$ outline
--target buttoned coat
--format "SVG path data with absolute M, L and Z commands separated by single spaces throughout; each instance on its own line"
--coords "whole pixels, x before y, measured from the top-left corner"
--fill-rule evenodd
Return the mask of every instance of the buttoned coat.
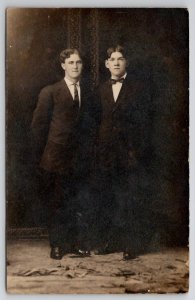
M 127 76 L 123 83 L 123 84 L 116 102 L 115 102 L 113 97 L 112 86 L 109 80 L 101 85 L 100 86 L 97 93 L 97 99 L 99 99 L 101 120 L 99 129 L 98 150 L 98 158 L 100 171 L 111 173 L 117 170 L 119 174 L 127 176 L 134 170 L 144 167 L 150 166 L 152 155 L 152 137 L 153 115 L 152 96 L 151 98 L 149 82 L 145 80 L 135 79 L 131 76 Z
M 81 105 L 78 116 L 75 115 L 73 107 L 73 99 L 64 79 L 59 82 L 48 86 L 42 89 L 39 95 L 37 106 L 34 112 L 31 127 L 33 139 L 33 145 L 36 149 L 36 157 L 40 163 L 40 167 L 47 171 L 52 172 L 64 173 L 73 172 L 76 168 L 77 171 L 86 170 L 86 167 L 91 156 L 92 147 L 93 115 L 93 109 L 89 89 L 87 85 L 81 83 Z

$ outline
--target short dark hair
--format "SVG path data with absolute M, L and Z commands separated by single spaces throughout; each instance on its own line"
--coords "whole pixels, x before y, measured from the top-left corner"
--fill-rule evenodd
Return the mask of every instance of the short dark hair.
M 63 49 L 65 50 L 61 51 L 60 56 L 60 62 L 63 63 L 65 62 L 65 59 L 69 58 L 72 54 L 76 54 L 79 55 L 79 56 L 82 60 L 82 56 L 81 53 L 78 49 L 74 48 L 66 48 L 68 49 Z
M 113 46 L 107 49 L 107 58 L 110 58 L 113 52 L 118 52 L 122 53 L 125 58 L 127 58 L 127 52 L 126 50 L 123 46 L 119 45 L 115 45 L 117 46 Z

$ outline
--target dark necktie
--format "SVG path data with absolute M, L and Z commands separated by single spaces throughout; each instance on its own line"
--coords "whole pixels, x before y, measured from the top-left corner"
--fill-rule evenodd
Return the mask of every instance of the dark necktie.
M 124 78 L 121 78 L 116 80 L 111 78 L 110 80 L 110 84 L 116 84 L 118 82 L 123 83 L 124 82 Z
M 78 84 L 74 83 L 74 98 L 73 105 L 75 112 L 79 113 L 78 112 L 79 110 L 79 96 L 78 92 L 77 85 Z

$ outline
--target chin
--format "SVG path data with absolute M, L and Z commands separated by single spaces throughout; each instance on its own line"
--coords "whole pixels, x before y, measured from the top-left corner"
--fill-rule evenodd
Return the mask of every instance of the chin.
M 77 79 L 81 76 L 77 74 L 78 75 L 73 75 L 72 77 L 73 79 Z
M 118 72 L 113 72 L 113 75 L 120 77 L 124 75 L 121 75 L 124 73 Z

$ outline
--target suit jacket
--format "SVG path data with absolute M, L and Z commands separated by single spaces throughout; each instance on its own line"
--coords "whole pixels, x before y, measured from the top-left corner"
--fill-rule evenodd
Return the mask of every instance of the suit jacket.
M 34 112 L 31 127 L 34 147 L 36 144 L 36 156 L 40 158 L 40 166 L 47 171 L 63 173 L 72 172 L 77 169 L 78 173 L 80 169 L 85 169 L 90 157 L 92 149 L 93 123 L 93 109 L 89 90 L 87 85 L 81 84 L 81 105 L 78 116 L 75 116 L 73 105 L 73 100 L 70 92 L 63 78 L 61 81 L 46 87 L 41 90 L 36 108 Z
M 112 86 L 109 81 L 105 82 L 98 88 L 96 96 L 100 103 L 100 111 L 101 119 L 99 132 L 98 149 L 98 163 L 101 171 L 109 172 L 113 172 L 117 170 L 126 176 L 128 172 L 137 169 L 141 166 L 149 166 L 152 156 L 152 148 L 151 141 L 152 125 L 153 121 L 152 116 L 152 100 L 150 92 L 149 85 L 145 80 L 135 79 L 131 76 L 128 75 L 124 81 L 116 102 L 115 102 L 113 97 Z

